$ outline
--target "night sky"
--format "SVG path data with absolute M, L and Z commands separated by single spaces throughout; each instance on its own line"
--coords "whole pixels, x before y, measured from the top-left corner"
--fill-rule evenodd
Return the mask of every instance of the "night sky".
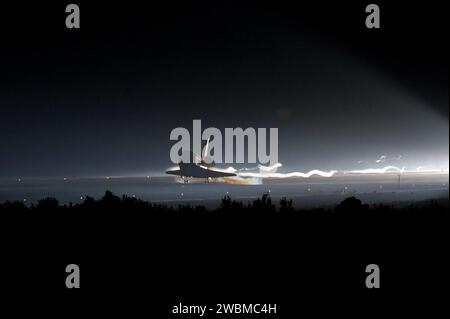
M 429 2 L 416 7 L 408 1 L 376 1 L 381 9 L 381 30 L 370 30 L 365 27 L 365 7 L 369 2 L 342 2 L 331 4 L 315 1 L 316 5 L 294 2 L 268 2 L 194 1 L 154 3 L 149 1 L 125 1 L 120 5 L 106 1 L 75 1 L 81 8 L 81 30 L 65 28 L 65 2 L 50 5 L 36 1 L 1 6 L 0 33 L 0 177 L 159 173 L 171 165 L 169 132 L 178 125 L 191 129 L 193 119 L 201 119 L 203 127 L 279 127 L 279 159 L 288 170 L 372 168 L 380 155 L 403 158 L 389 164 L 414 168 L 418 166 L 448 167 L 448 36 L 446 10 Z

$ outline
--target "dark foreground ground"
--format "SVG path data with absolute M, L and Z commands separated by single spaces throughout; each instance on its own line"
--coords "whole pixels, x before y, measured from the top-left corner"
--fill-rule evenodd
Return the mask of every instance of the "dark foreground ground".
M 403 316 L 408 313 L 424 310 L 428 317 L 443 305 L 447 295 L 442 289 L 448 289 L 448 198 L 417 203 L 400 209 L 387 206 L 368 206 L 351 196 L 332 210 L 295 210 L 286 199 L 274 206 L 269 197 L 264 196 L 247 206 L 225 197 L 219 209 L 209 211 L 203 207 L 188 207 L 170 208 L 152 204 L 130 197 L 119 198 L 108 192 L 101 200 L 87 198 L 82 204 L 61 207 L 56 200 L 47 199 L 30 208 L 18 203 L 0 204 L 2 255 L 2 277 L 3 303 L 17 314 L 31 309 L 36 314 L 108 317 L 112 315 L 125 318 L 199 318 L 199 316 L 171 315 L 172 306 L 180 304 L 214 306 L 219 303 L 277 303 L 277 314 L 232 316 L 209 313 L 203 318 L 301 318 L 312 312 L 315 317 L 343 315 L 360 317 L 387 315 Z M 65 267 L 72 263 L 79 264 L 81 273 L 81 288 L 69 290 L 65 285 Z M 367 289 L 365 267 L 373 262 L 380 267 L 381 289 Z

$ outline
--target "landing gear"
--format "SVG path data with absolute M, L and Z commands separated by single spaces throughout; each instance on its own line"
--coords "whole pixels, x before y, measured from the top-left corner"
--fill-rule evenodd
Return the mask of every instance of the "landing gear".
M 181 176 L 182 179 L 184 184 L 188 184 L 189 182 L 189 177 L 183 176 Z M 211 177 L 206 177 L 205 179 L 205 183 L 209 184 L 210 183 L 215 180 Z

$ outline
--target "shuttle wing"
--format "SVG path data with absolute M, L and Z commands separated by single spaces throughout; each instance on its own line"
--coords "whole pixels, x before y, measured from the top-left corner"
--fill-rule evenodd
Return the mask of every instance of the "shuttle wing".
M 167 174 L 187 177 L 202 178 L 210 178 L 227 177 L 236 176 L 236 174 L 222 171 L 218 169 L 214 168 L 209 168 L 205 166 L 191 163 L 179 163 L 179 169 L 175 169 L 166 171 Z

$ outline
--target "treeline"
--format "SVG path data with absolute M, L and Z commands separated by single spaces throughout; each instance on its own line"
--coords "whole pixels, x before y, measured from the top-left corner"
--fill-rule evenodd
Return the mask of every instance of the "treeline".
M 209 209 L 201 205 L 194 206 L 186 204 L 180 205 L 176 207 L 145 201 L 137 198 L 124 195 L 120 197 L 107 190 L 104 196 L 97 200 L 91 197 L 86 197 L 82 203 L 72 204 L 60 204 L 58 200 L 50 197 L 39 200 L 37 204 L 28 206 L 21 202 L 15 201 L 16 202 L 7 201 L 0 204 L 0 212 L 68 212 L 72 213 L 88 211 L 91 212 L 146 212 L 158 214 L 208 214 L 212 212 L 218 214 L 222 213 L 231 214 L 263 214 L 267 215 L 276 214 L 293 214 L 303 213 L 340 215 L 345 214 L 383 213 L 430 214 L 444 214 L 448 212 L 448 199 L 432 200 L 408 205 L 400 207 L 389 205 L 380 204 L 371 206 L 364 204 L 358 199 L 354 197 L 349 197 L 345 199 L 334 208 L 323 208 L 301 209 L 295 208 L 291 199 L 282 198 L 276 206 L 269 194 L 265 194 L 260 198 L 248 203 L 234 200 L 227 196 L 222 199 L 220 206 L 214 209 Z

